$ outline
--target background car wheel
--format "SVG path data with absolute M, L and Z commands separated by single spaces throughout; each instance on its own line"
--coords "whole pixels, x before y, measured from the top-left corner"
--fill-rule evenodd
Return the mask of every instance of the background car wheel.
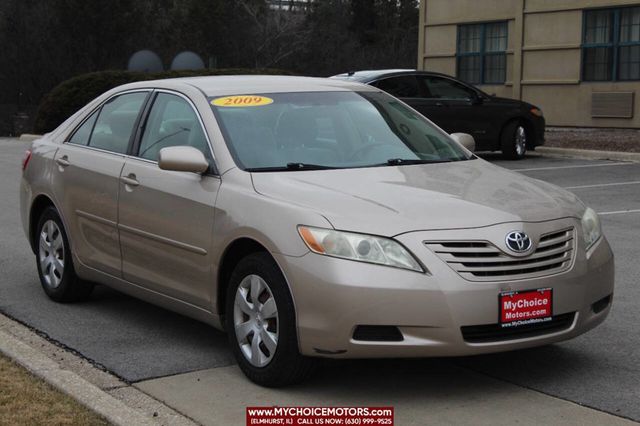
M 77 277 L 73 265 L 70 245 L 61 220 L 57 212 L 52 206 L 44 211 L 39 220 L 36 233 L 37 255 L 37 266 L 41 284 L 48 297 L 58 302 L 70 302 L 82 300 L 89 297 L 93 289 L 93 284 L 81 280 Z
M 513 121 L 506 125 L 501 134 L 501 148 L 504 158 L 512 160 L 516 160 L 524 158 L 527 148 L 527 132 L 525 127 L 521 122 Z
M 271 257 L 265 253 L 254 253 L 242 259 L 235 268 L 230 279 L 226 303 L 226 324 L 230 343 L 239 366 L 248 378 L 259 385 L 270 387 L 284 386 L 302 381 L 312 373 L 317 361 L 301 355 L 298 348 L 294 308 L 289 289 L 280 270 Z

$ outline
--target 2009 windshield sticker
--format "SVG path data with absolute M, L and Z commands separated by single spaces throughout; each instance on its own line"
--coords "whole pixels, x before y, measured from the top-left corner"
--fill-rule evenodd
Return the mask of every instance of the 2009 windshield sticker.
M 218 98 L 211 101 L 211 104 L 220 107 L 250 107 L 263 106 L 268 105 L 274 102 L 273 99 L 267 97 L 254 95 L 237 95 L 235 96 L 230 96 Z

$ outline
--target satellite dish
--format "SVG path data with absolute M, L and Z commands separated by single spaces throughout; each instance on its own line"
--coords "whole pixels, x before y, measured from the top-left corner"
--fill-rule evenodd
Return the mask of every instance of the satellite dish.
M 135 53 L 130 57 L 127 68 L 129 71 L 150 72 L 159 72 L 163 71 L 163 65 L 161 60 L 159 56 L 155 53 L 149 50 L 142 50 Z
M 200 56 L 193 52 L 189 51 L 184 51 L 175 56 L 171 64 L 170 70 L 195 70 L 204 69 L 205 65 L 203 61 Z

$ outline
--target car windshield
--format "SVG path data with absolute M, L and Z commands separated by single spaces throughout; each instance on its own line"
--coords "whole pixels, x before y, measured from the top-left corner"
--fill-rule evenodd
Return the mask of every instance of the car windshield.
M 240 168 L 250 171 L 296 170 L 346 168 L 429 163 L 467 160 L 472 157 L 435 126 L 393 97 L 381 92 L 318 92 L 255 94 L 209 98 L 212 108 L 221 127 L 231 153 Z

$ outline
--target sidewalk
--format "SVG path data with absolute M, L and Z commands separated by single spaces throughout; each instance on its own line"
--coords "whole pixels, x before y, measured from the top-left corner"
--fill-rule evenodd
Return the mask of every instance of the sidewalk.
M 565 157 L 582 159 L 599 160 L 631 161 L 636 162 L 640 162 L 640 152 L 605 151 L 599 150 L 593 150 L 570 148 L 565 148 L 541 146 L 536 148 L 535 153 L 540 155 Z
M 205 425 L 244 425 L 245 406 L 394 406 L 396 425 L 538 425 L 542 424 L 594 426 L 607 425 L 639 425 L 634 422 L 514 385 L 437 360 L 381 360 L 373 361 L 360 360 L 342 363 L 344 368 L 336 368 L 323 372 L 311 382 L 287 389 L 265 389 L 249 383 L 237 366 L 224 367 L 141 382 L 135 386 Z M 393 398 L 383 396 L 390 394 L 392 389 Z

